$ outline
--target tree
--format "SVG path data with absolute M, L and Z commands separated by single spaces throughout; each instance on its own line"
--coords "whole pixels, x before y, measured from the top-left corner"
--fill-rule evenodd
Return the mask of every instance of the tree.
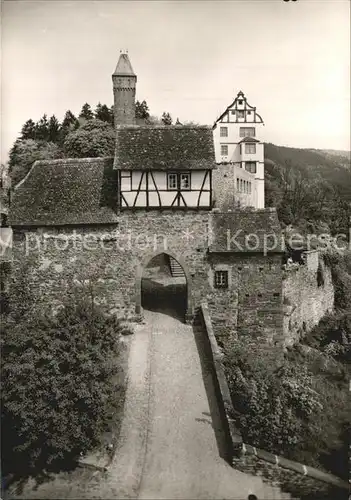
M 135 111 L 135 115 L 136 119 L 143 119 L 145 120 L 149 118 L 150 116 L 149 109 L 147 104 L 145 100 L 141 101 L 143 102 L 137 101 L 136 100 Z
M 31 119 L 30 119 L 26 121 L 21 130 L 21 134 L 20 138 L 23 139 L 35 139 L 36 137 L 36 126 L 35 122 Z
M 80 124 L 79 125 L 79 121 L 73 113 L 69 110 L 65 112 L 65 114 L 64 118 L 62 122 L 60 130 L 59 137 L 60 144 L 64 144 L 63 143 L 65 139 L 68 134 L 69 133 L 79 128 Z
M 74 462 L 77 458 L 99 443 L 110 413 L 115 412 L 118 408 L 114 378 L 120 371 L 115 361 L 120 349 L 118 334 L 121 329 L 116 317 L 105 317 L 97 306 L 93 308 L 87 297 L 72 293 L 74 289 L 70 286 L 70 296 L 63 294 L 63 306 L 55 317 L 39 303 L 32 300 L 34 294 L 26 271 L 21 281 L 10 287 L 12 295 L 19 294 L 10 301 L 10 308 L 15 304 L 22 304 L 21 315 L 17 309 L 2 317 L 3 332 L 1 339 L 2 355 L 1 380 L 2 430 L 6 429 L 2 436 L 2 464 L 4 474 L 13 473 L 23 477 L 44 470 L 57 470 Z M 22 300 L 28 298 L 25 305 Z
M 161 120 L 164 125 L 172 125 L 172 118 L 169 112 L 163 112 Z
M 112 124 L 112 116 L 111 111 L 108 107 L 108 106 L 104 104 L 98 103 L 95 110 L 95 119 L 97 119 L 107 123 Z
M 77 130 L 68 134 L 64 142 L 64 150 L 67 156 L 81 158 L 90 157 L 113 156 L 115 145 L 115 134 L 113 128 L 107 123 L 97 119 L 88 121 Z
M 48 127 L 48 141 L 53 142 L 55 143 L 59 141 L 60 137 L 60 125 L 55 115 L 52 115 L 49 120 Z
M 46 114 L 44 114 L 42 118 L 37 122 L 36 127 L 35 139 L 37 140 L 48 141 L 49 139 L 49 125 Z
M 31 139 L 22 140 L 18 139 L 14 144 L 10 151 L 9 160 L 9 172 L 11 177 L 12 185 L 15 185 L 23 179 L 30 169 L 32 165 L 36 160 L 53 159 L 62 157 L 62 152 L 58 145 L 52 142 L 38 141 Z
M 92 120 L 94 117 L 94 115 L 89 104 L 87 103 L 85 103 L 82 107 L 81 111 L 79 115 L 79 118 L 86 120 Z

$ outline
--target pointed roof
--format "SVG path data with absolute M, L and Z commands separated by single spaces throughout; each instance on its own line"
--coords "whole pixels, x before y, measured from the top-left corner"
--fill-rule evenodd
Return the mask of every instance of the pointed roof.
M 121 53 L 115 70 L 113 74 L 113 75 L 124 76 L 136 76 L 131 65 L 129 58 L 127 53 Z

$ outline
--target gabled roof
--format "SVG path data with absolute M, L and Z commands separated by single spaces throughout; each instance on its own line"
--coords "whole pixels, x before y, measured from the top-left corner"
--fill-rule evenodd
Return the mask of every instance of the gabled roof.
M 254 210 L 242 209 L 234 212 L 220 213 L 211 212 L 210 216 L 210 231 L 209 252 L 214 253 L 274 253 L 279 253 L 283 252 L 282 239 L 282 232 L 276 210 L 273 208 Z
M 217 124 L 225 115 L 236 103 L 239 99 L 241 99 L 245 100 L 246 105 L 249 109 L 255 113 L 255 117 L 256 116 L 262 121 L 259 123 L 263 123 L 263 119 L 262 118 L 256 111 L 256 107 L 251 106 L 247 101 L 247 100 L 243 92 L 240 90 L 234 100 L 216 120 L 212 128 L 215 129 Z M 244 123 L 256 123 L 254 122 L 241 122 Z
M 115 155 L 114 168 L 120 170 L 196 170 L 216 168 L 212 131 L 210 127 L 181 126 L 121 126 L 117 128 L 116 149 Z
M 128 54 L 124 53 L 121 53 L 115 70 L 113 74 L 113 75 L 122 76 L 136 76 L 134 72 L 129 59 Z
M 36 161 L 27 175 L 15 188 L 12 197 L 9 215 L 9 221 L 12 226 L 36 226 L 82 224 L 98 224 L 111 223 L 117 220 L 116 208 L 117 204 L 116 196 L 117 192 L 116 175 L 112 168 L 113 158 L 89 158 L 87 159 L 65 159 Z

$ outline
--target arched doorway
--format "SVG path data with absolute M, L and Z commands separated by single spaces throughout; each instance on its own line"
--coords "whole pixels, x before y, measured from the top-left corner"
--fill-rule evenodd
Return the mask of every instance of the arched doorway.
M 191 288 L 191 277 L 183 258 L 173 253 L 161 251 L 148 255 L 138 267 L 136 279 L 136 313 L 140 315 L 143 309 L 159 312 L 173 316 L 182 321 L 187 322 L 191 320 L 193 316 L 192 291 Z

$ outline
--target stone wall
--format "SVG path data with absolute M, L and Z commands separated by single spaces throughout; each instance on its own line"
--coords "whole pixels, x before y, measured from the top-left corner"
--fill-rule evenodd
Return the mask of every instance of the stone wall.
M 203 295 L 208 285 L 208 266 L 205 261 L 207 234 L 207 214 L 199 212 L 163 213 L 142 212 L 121 214 L 118 223 L 104 226 L 66 227 L 44 227 L 34 230 L 17 228 L 14 232 L 13 264 L 14 270 L 26 254 L 33 262 L 32 282 L 40 296 L 59 303 L 60 291 L 73 276 L 77 281 L 91 280 L 94 284 L 96 298 L 98 302 L 106 305 L 110 312 L 115 312 L 126 318 L 134 317 L 136 313 L 136 304 L 140 305 L 141 279 L 143 270 L 151 259 L 157 254 L 165 252 L 181 260 L 188 279 L 190 314 Z
M 208 257 L 211 264 L 209 276 L 209 290 L 207 298 L 216 336 L 220 343 L 224 343 L 226 338 L 238 335 L 246 338 L 248 342 L 259 342 L 264 339 L 270 343 L 280 342 L 282 338 L 283 320 L 282 297 L 282 267 L 280 254 L 273 254 L 265 256 L 261 254 L 247 254 L 240 253 L 230 255 L 212 254 Z M 222 290 L 213 288 L 213 274 L 217 270 L 227 270 L 229 278 L 229 288 Z
M 207 303 L 201 303 L 200 318 L 204 333 L 206 352 L 211 362 L 214 378 L 216 395 L 227 443 L 227 457 L 233 468 L 249 474 L 262 476 L 270 484 L 278 487 L 283 491 L 288 492 L 297 500 L 343 500 L 348 498 L 348 483 L 337 477 L 319 470 L 243 443 L 241 434 L 232 417 L 234 410 L 221 360 L 222 356 L 213 333 L 212 323 Z
M 121 212 L 118 223 L 108 225 L 46 227 L 35 229 L 14 229 L 14 269 L 26 253 L 33 261 L 33 283 L 37 288 L 38 297 L 47 298 L 55 304 L 59 304 L 62 287 L 74 278 L 77 285 L 81 282 L 93 287 L 96 301 L 123 318 L 132 318 L 141 313 L 141 279 L 145 274 L 144 270 L 152 258 L 161 253 L 171 255 L 182 265 L 187 281 L 187 319 L 191 318 L 202 300 L 208 300 L 216 334 L 222 344 L 226 338 L 237 334 L 245 336 L 249 342 L 279 342 L 283 331 L 281 254 L 230 254 L 208 253 L 208 213 L 196 211 L 178 212 L 143 211 L 131 213 Z M 225 268 L 229 273 L 229 289 L 214 289 L 214 271 Z
M 290 345 L 298 341 L 303 335 L 314 327 L 327 312 L 332 312 L 334 305 L 334 289 L 332 279 L 331 270 L 324 263 L 317 251 L 305 252 L 305 264 L 296 264 L 288 265 L 283 274 L 284 330 L 284 341 L 285 345 Z

